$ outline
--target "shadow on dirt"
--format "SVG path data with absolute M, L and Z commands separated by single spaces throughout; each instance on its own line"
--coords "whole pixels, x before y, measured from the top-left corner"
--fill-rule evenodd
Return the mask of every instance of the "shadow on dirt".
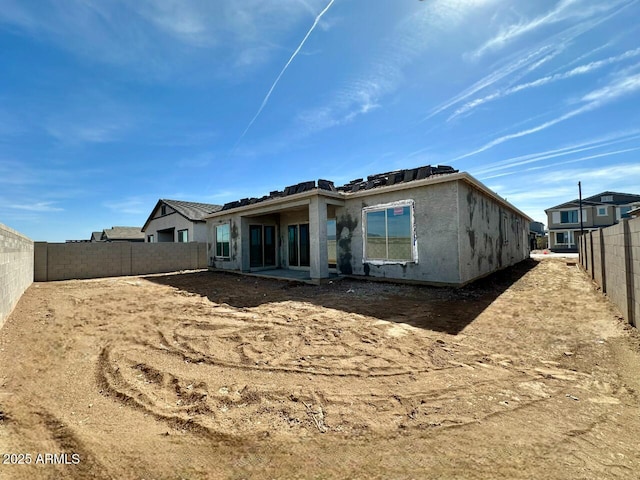
M 260 278 L 220 272 L 202 272 L 143 277 L 152 282 L 172 287 L 206 297 L 212 302 L 219 304 L 225 303 L 236 308 L 250 308 L 269 303 L 288 301 L 304 302 L 327 308 L 374 317 L 383 320 L 409 324 L 416 327 L 454 335 L 460 332 L 506 290 L 511 287 L 517 288 L 517 281 L 538 265 L 537 261 L 529 259 L 516 265 L 500 271 L 459 289 L 386 283 L 363 280 L 343 279 L 319 286 L 294 283 L 281 280 Z

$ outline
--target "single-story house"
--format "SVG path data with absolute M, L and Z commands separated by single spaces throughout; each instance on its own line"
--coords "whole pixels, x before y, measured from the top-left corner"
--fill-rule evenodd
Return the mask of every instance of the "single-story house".
M 115 226 L 110 229 L 104 229 L 101 237 L 101 241 L 108 242 L 144 242 L 144 234 L 139 227 Z
M 295 273 L 302 279 L 317 282 L 336 274 L 382 278 L 442 285 L 460 286 L 528 258 L 530 218 L 470 175 L 445 166 L 426 166 L 369 176 L 366 180 L 358 179 L 338 188 L 328 180 L 304 182 L 266 196 L 227 203 L 218 211 L 207 216 L 209 269 L 289 275 Z
M 207 237 L 206 223 L 204 219 L 206 215 L 219 211 L 223 207 L 219 205 L 178 200 L 160 199 L 155 206 L 142 228 L 145 235 L 145 241 L 150 243 L 159 242 L 207 242 Z

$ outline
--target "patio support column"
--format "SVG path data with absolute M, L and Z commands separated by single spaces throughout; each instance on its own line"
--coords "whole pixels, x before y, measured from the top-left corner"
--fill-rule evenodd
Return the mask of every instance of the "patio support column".
M 309 206 L 309 223 L 310 245 L 310 276 L 312 280 L 318 280 L 329 277 L 328 260 L 327 231 L 327 208 L 326 201 L 321 196 L 315 196 L 311 198 Z
M 239 234 L 240 238 L 238 255 L 239 257 L 238 262 L 240 271 L 245 272 L 250 272 L 250 243 L 249 220 L 247 217 L 240 217 L 240 230 Z

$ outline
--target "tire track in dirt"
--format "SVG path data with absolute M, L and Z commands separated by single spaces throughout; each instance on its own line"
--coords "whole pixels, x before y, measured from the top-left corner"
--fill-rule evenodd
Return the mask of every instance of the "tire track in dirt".
M 491 357 L 473 348 L 437 340 L 425 345 L 421 356 L 408 346 L 396 347 L 392 343 L 398 332 L 385 333 L 389 325 L 353 325 L 353 331 L 343 325 L 338 336 L 332 323 L 308 319 L 304 324 L 290 321 L 263 322 L 259 315 L 245 310 L 203 320 L 178 322 L 173 328 L 156 330 L 156 342 L 147 336 L 127 341 L 120 340 L 102 350 L 98 367 L 98 376 L 103 389 L 127 405 L 135 406 L 177 428 L 187 429 L 219 441 L 267 432 L 277 435 L 316 431 L 351 434 L 374 432 L 386 435 L 412 428 L 430 428 L 466 425 L 505 412 L 520 409 L 558 394 L 552 383 L 560 379 L 575 379 L 579 374 L 558 369 L 521 369 L 508 363 L 499 353 Z M 384 349 L 375 348 L 377 344 L 384 344 Z

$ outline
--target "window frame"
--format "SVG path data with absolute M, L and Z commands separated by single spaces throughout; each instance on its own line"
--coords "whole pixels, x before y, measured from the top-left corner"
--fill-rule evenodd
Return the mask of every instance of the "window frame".
M 570 246 L 575 245 L 575 237 L 573 233 L 573 230 L 568 230 L 566 231 L 559 231 L 555 232 L 555 245 Z M 566 237 L 566 241 L 564 242 L 558 242 L 558 234 L 561 234 Z
M 187 229 L 182 229 L 177 231 L 177 243 L 188 243 L 189 241 L 189 230 Z M 181 240 L 181 235 L 183 232 L 186 236 L 186 240 L 185 241 Z
M 418 264 L 418 246 L 415 221 L 415 201 L 412 199 L 406 199 L 382 204 L 378 204 L 362 208 L 361 216 L 362 220 L 362 260 L 363 264 L 382 265 L 393 264 L 402 265 L 406 265 L 411 263 Z M 398 208 L 409 207 L 411 246 L 411 259 L 393 259 L 367 258 L 367 234 L 368 230 L 367 219 L 367 214 L 378 211 L 382 211 L 386 213 L 387 209 Z M 385 231 L 385 237 L 388 245 L 388 231 Z
M 627 218 L 631 218 L 629 214 L 627 213 L 633 209 L 634 208 L 630 205 L 622 205 L 617 208 L 617 219 L 619 220 Z M 623 211 L 624 208 L 624 213 Z
M 230 222 L 225 222 L 214 226 L 214 237 L 213 241 L 214 245 L 214 258 L 222 260 L 229 260 L 231 257 L 230 238 L 231 240 L 231 226 Z M 221 228 L 225 226 L 228 230 L 228 238 L 226 242 L 225 241 L 220 242 L 221 246 L 221 255 L 218 255 L 218 228 Z M 227 243 L 228 245 L 227 249 L 228 251 L 228 255 L 224 257 L 224 244 Z
M 598 206 L 597 209 L 597 216 L 600 217 L 608 216 L 608 207 L 606 206 Z M 601 213 L 601 210 L 604 210 L 604 213 Z

